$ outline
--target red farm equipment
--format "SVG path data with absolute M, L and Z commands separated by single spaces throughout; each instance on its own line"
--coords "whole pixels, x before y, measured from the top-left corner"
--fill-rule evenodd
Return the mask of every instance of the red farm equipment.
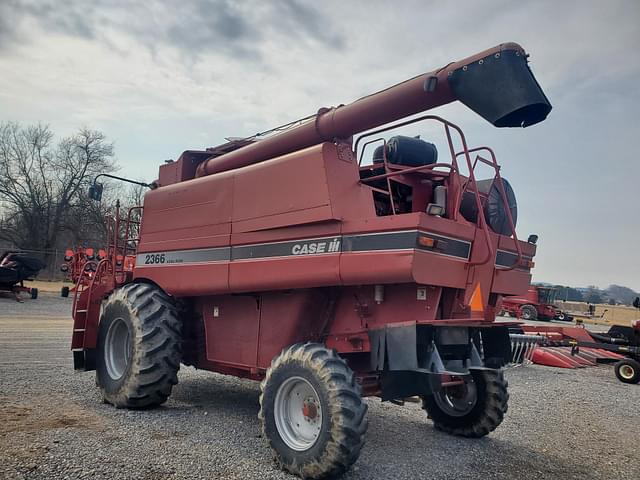
M 509 296 L 504 298 L 502 302 L 502 310 L 501 314 L 505 314 L 525 320 L 550 320 L 554 319 L 558 320 L 567 321 L 571 319 L 567 314 L 554 305 L 558 290 L 552 287 L 547 287 L 531 285 L 524 296 Z
M 615 363 L 614 368 L 615 375 L 621 382 L 633 384 L 640 383 L 640 320 L 636 320 L 629 326 L 614 325 L 606 332 L 592 332 L 583 327 L 571 327 L 528 325 L 523 324 L 510 327 L 514 362 L 520 363 L 525 359 L 537 364 L 560 368 L 567 368 L 571 369 L 592 366 L 602 363 Z
M 74 250 L 66 250 L 64 258 L 64 263 L 60 266 L 60 270 L 65 273 L 68 279 L 75 285 L 77 284 L 79 279 L 85 274 L 89 279 L 94 273 L 98 262 L 107 256 L 106 251 L 101 249 L 97 252 L 92 248 L 79 247 Z M 61 297 L 68 297 L 70 292 L 75 292 L 76 287 L 70 288 L 64 285 L 61 289 Z
M 164 403 L 172 391 L 180 364 L 261 381 L 260 414 L 264 435 L 282 468 L 308 479 L 342 474 L 358 459 L 367 426 L 365 395 L 396 401 L 419 395 L 436 428 L 455 435 L 480 438 L 497 428 L 507 410 L 507 385 L 500 368 L 512 358 L 508 327 L 494 322 L 503 295 L 522 295 L 529 286 L 536 241 L 518 241 L 515 230 L 517 208 L 512 187 L 502 179 L 493 151 L 489 147 L 470 148 L 460 127 L 435 115 L 405 118 L 459 100 L 497 127 L 524 127 L 544 120 L 552 108 L 528 66 L 526 52 L 518 45 L 509 42 L 345 105 L 320 109 L 315 115 L 255 136 L 204 150 L 186 150 L 177 161 L 160 166 L 159 178 L 144 198 L 138 235 L 132 225 L 133 210 L 121 219 L 117 208 L 106 258 L 96 263 L 94 275 L 80 275 L 73 309 L 74 325 L 72 345 L 75 369 L 97 370 L 97 382 L 105 400 L 118 407 L 143 408 Z M 435 145 L 413 137 L 385 136 L 389 131 L 421 120 L 442 131 L 442 160 Z M 490 178 L 478 180 L 473 172 L 481 165 L 491 170 Z M 101 186 L 95 182 L 91 196 L 99 199 Z M 373 164 L 362 161 L 373 150 Z

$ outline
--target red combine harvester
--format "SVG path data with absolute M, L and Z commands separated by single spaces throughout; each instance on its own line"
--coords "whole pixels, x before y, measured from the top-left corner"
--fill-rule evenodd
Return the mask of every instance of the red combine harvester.
M 528 289 L 535 243 L 519 241 L 515 232 L 517 206 L 511 186 L 501 178 L 493 151 L 487 147 L 469 148 L 461 128 L 433 114 L 387 124 L 459 100 L 497 127 L 524 127 L 544 120 L 552 108 L 527 65 L 527 54 L 518 44 L 506 43 L 343 106 L 320 109 L 316 115 L 256 136 L 205 150 L 186 150 L 177 161 L 161 166 L 158 180 L 144 198 L 139 235 L 131 235 L 134 209 L 122 220 L 117 208 L 106 258 L 97 263 L 93 276 L 80 275 L 73 309 L 74 325 L 72 345 L 75 369 L 97 370 L 97 381 L 105 400 L 118 407 L 143 408 L 164 403 L 172 391 L 180 364 L 261 381 L 260 414 L 263 432 L 282 468 L 308 479 L 342 474 L 358 459 L 367 427 L 365 395 L 396 401 L 417 395 L 437 428 L 455 435 L 482 437 L 498 427 L 507 409 L 507 384 L 500 369 L 512 356 L 507 326 L 493 323 L 503 295 L 520 295 Z M 384 137 L 386 131 L 420 121 L 441 127 L 447 159 L 439 159 L 435 145 L 412 137 Z M 491 177 L 479 181 L 473 172 L 479 164 L 491 169 Z M 373 164 L 364 165 L 364 153 L 373 150 Z M 101 184 L 92 186 L 92 198 L 100 198 Z M 116 260 L 135 255 L 135 266 Z
M 557 294 L 557 289 L 551 287 L 547 287 L 532 285 L 524 296 L 510 296 L 503 299 L 502 306 L 502 313 L 525 320 L 569 320 L 568 315 L 554 305 Z

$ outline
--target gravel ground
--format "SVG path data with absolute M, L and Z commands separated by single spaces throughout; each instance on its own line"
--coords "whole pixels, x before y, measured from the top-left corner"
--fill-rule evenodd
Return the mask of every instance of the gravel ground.
M 294 479 L 276 468 L 257 420 L 259 384 L 185 367 L 180 370 L 179 382 L 166 406 L 150 411 L 118 410 L 102 403 L 97 391 L 93 373 L 77 373 L 72 370 L 69 348 L 71 323 L 68 317 L 71 300 L 44 294 L 39 299 L 19 304 L 7 297 L 0 297 L 0 479 L 102 478 L 107 479 Z M 640 478 L 640 459 L 637 452 L 637 436 L 640 429 L 638 406 L 640 387 L 618 383 L 610 367 L 567 370 L 530 366 L 508 370 L 511 404 L 505 421 L 491 436 L 478 440 L 455 438 L 435 431 L 417 404 L 398 406 L 368 399 L 370 424 L 366 444 L 358 461 L 345 479 L 465 479 L 470 478 L 536 479 L 551 478 L 580 479 Z

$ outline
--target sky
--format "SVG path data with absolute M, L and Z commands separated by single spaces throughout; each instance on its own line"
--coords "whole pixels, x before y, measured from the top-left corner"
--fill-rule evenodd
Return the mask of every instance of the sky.
M 506 41 L 517 41 L 529 52 L 532 69 L 554 107 L 546 122 L 524 129 L 497 129 L 460 104 L 445 105 L 433 111 L 461 125 L 470 144 L 492 146 L 518 198 L 518 234 L 525 239 L 531 232 L 540 235 L 533 280 L 576 286 L 622 284 L 640 292 L 640 162 L 633 142 L 640 138 L 640 3 L 636 1 L 414 1 L 326 1 L 278 0 L 268 1 L 183 0 L 179 1 L 79 0 L 0 0 L 0 121 L 48 124 L 62 138 L 85 126 L 103 131 L 114 143 L 122 175 L 150 181 L 156 177 L 158 165 L 188 149 L 200 149 L 222 143 L 227 136 L 246 136 L 315 112 L 319 107 L 342 104 Z

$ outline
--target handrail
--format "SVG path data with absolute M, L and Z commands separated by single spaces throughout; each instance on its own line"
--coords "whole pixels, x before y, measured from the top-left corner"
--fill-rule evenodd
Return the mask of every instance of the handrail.
M 459 134 L 465 156 L 467 163 L 467 167 L 469 171 L 469 182 L 475 186 L 474 191 L 474 197 L 478 211 L 478 223 L 484 234 L 487 248 L 487 252 L 482 261 L 469 262 L 469 266 L 485 264 L 491 260 L 496 258 L 496 253 L 493 248 L 491 235 L 487 224 L 478 190 L 473 168 L 471 162 L 469 151 L 464 134 L 460 128 L 454 124 L 445 120 L 445 130 L 451 154 L 457 167 L 457 156 L 454 152 L 453 142 L 451 135 L 450 128 L 454 128 Z M 455 206 L 455 212 L 459 211 L 459 204 L 466 189 L 466 187 L 460 191 L 458 198 L 458 202 Z
M 383 145 L 386 145 L 386 139 L 383 137 L 378 137 L 380 138 L 373 139 L 363 144 L 362 149 L 358 163 L 359 168 L 362 164 L 362 160 L 364 155 L 364 152 L 367 146 L 381 140 L 384 142 Z M 356 147 L 355 151 L 357 154 L 357 141 L 356 143 Z M 383 155 L 385 154 L 383 150 Z
M 431 170 L 438 167 L 443 168 L 449 168 L 451 172 L 456 170 L 451 164 L 443 163 L 437 163 L 435 164 L 427 165 L 415 167 L 410 167 L 405 169 L 401 169 L 367 178 L 361 179 L 359 183 L 364 183 L 387 178 L 404 174 L 416 172 L 424 170 Z M 436 172 L 444 176 L 450 175 L 450 172 Z
M 504 186 L 503 180 L 500 174 L 500 167 L 497 162 L 496 156 L 493 150 L 490 147 L 484 146 L 469 149 L 468 153 L 487 151 L 491 157 L 491 162 L 490 162 L 478 154 L 475 159 L 473 166 L 474 170 L 478 160 L 491 167 L 495 170 L 494 178 L 492 184 L 495 183 L 496 179 L 499 180 L 497 184 L 500 192 L 501 198 L 507 214 L 507 218 L 518 256 L 515 262 L 509 267 L 503 268 L 504 270 L 509 271 L 514 269 L 521 264 L 523 257 L 522 249 L 516 233 L 515 225 Z M 465 152 L 457 152 L 456 157 L 464 153 Z
M 72 317 L 75 318 L 78 310 L 78 297 L 91 283 L 97 272 L 97 267 L 98 263 L 94 260 L 89 260 L 84 263 L 81 273 L 78 276 L 74 290 L 74 295 L 72 309 Z M 86 268 L 92 264 L 96 264 L 96 271 Z M 85 275 L 89 277 L 89 283 L 84 283 L 84 279 Z M 88 272 L 94 272 L 94 276 L 92 278 Z
M 130 238 L 131 229 L 130 227 L 132 223 L 140 225 L 141 223 L 140 221 L 136 221 L 132 220 L 132 213 L 135 211 L 141 211 L 145 208 L 142 206 L 136 206 L 129 208 L 127 215 L 127 221 L 124 238 L 125 243 L 124 248 L 124 254 L 126 257 L 127 251 L 130 247 L 127 246 L 127 244 L 130 240 L 134 240 L 133 238 Z M 134 239 L 139 241 L 139 231 L 138 236 Z
M 468 181 L 453 200 L 452 214 L 454 222 L 458 217 L 458 212 L 464 192 L 468 189 L 468 184 L 477 185 L 473 170 L 475 165 L 472 164 L 465 136 L 461 128 L 449 121 L 437 115 L 423 115 L 418 117 L 386 126 L 366 133 L 358 137 L 354 145 L 354 152 L 358 153 L 358 147 L 363 139 L 391 130 L 414 123 L 427 120 L 432 120 L 440 123 L 444 126 L 451 158 L 451 165 L 445 164 L 453 171 L 459 172 L 456 152 L 451 134 L 451 128 L 458 133 L 463 149 L 460 154 L 464 154 L 469 172 Z M 482 228 L 487 248 L 487 253 L 481 261 L 468 262 L 470 266 L 485 264 L 495 257 L 496 253 L 493 247 L 491 235 L 485 218 L 479 193 L 476 186 L 473 191 L 478 213 L 478 227 Z M 368 181 L 379 178 L 386 178 L 390 190 L 390 177 L 411 172 L 411 169 L 400 170 L 388 176 L 388 165 L 386 157 L 386 150 L 383 155 L 385 170 L 384 176 L 369 177 Z M 365 147 L 379 139 L 375 139 L 364 144 L 360 157 L 361 161 Z M 390 195 L 392 211 L 395 215 L 393 195 Z M 417 167 L 419 171 L 423 167 Z

